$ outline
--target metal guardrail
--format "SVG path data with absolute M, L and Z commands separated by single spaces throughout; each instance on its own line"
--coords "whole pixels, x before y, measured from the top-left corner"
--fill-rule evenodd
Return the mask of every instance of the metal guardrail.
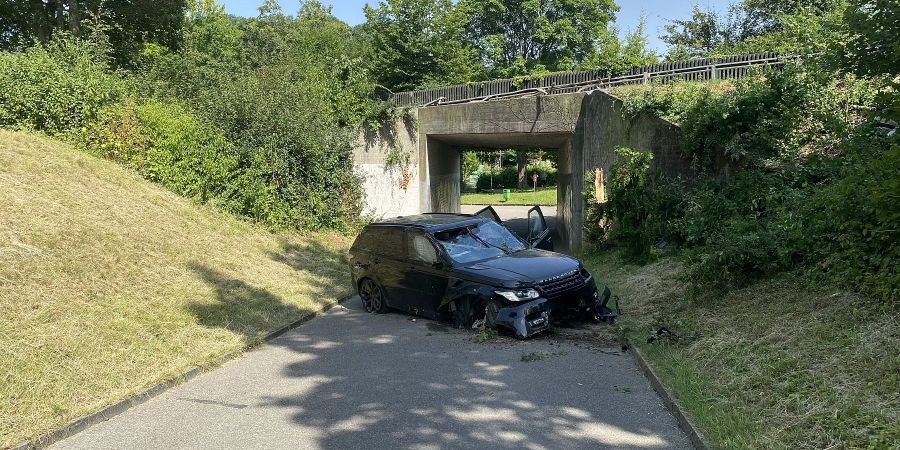
M 555 74 L 518 80 L 504 79 L 389 94 L 387 101 L 396 106 L 418 106 L 423 107 L 480 101 L 487 101 L 525 95 L 555 94 L 581 92 L 623 85 L 656 82 L 670 82 L 676 80 L 699 81 L 742 78 L 748 74 L 753 66 L 778 67 L 784 65 L 784 60 L 775 53 L 763 53 L 718 59 L 699 59 L 680 62 L 663 63 L 632 68 L 627 74 L 614 77 L 604 77 L 599 70 Z

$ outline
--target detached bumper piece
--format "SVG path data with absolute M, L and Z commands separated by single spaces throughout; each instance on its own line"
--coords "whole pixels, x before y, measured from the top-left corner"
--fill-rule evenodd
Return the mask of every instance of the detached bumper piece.
M 499 310 L 495 319 L 495 324 L 509 328 L 515 332 L 516 337 L 523 339 L 549 329 L 550 325 L 550 306 L 548 300 L 541 298 L 525 303 L 504 307 Z

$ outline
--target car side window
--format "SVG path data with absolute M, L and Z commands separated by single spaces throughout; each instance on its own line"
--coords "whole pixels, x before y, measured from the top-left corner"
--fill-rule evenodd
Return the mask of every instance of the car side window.
M 360 249 L 380 255 L 400 259 L 406 258 L 406 248 L 404 244 L 404 237 L 402 228 L 394 226 L 373 226 L 364 233 L 364 241 Z
M 413 261 L 431 264 L 438 262 L 437 251 L 429 239 L 422 232 L 414 230 L 407 230 L 407 250 L 409 259 Z

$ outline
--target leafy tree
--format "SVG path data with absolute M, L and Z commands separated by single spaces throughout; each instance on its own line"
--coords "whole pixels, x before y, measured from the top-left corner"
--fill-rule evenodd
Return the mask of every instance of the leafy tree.
M 690 19 L 671 21 L 665 28 L 666 34 L 660 37 L 669 47 L 668 60 L 681 60 L 699 57 L 706 57 L 718 49 L 731 46 L 757 33 L 757 23 L 747 18 L 741 6 L 733 6 L 725 16 L 711 8 L 704 10 L 694 5 Z
M 381 2 L 374 8 L 367 5 L 364 10 L 367 20 L 361 29 L 369 41 L 373 73 L 378 84 L 392 91 L 408 90 L 430 86 L 470 82 L 474 72 L 474 57 L 471 47 L 463 41 L 464 17 L 459 14 L 450 0 L 387 0 Z
M 798 54 L 813 54 L 823 52 L 830 43 L 841 40 L 842 35 L 840 31 L 845 0 L 823 0 L 815 3 L 797 0 L 745 0 L 730 7 L 726 16 L 712 8 L 703 10 L 695 6 L 690 19 L 672 21 L 666 27 L 666 34 L 661 37 L 669 46 L 668 59 L 673 60 L 702 57 L 770 51 Z
M 45 44 L 57 33 L 70 33 L 77 38 L 85 32 L 101 28 L 109 40 L 113 57 L 119 65 L 130 66 L 143 49 L 145 43 L 154 43 L 172 48 L 177 47 L 186 7 L 186 0 L 6 0 L 0 8 L 0 49 L 10 50 L 37 42 Z M 96 20 L 84 20 L 90 16 Z
M 599 51 L 589 60 L 581 64 L 582 68 L 589 69 L 600 69 L 606 71 L 609 77 L 622 74 L 632 67 L 658 63 L 660 58 L 649 47 L 649 41 L 646 31 L 646 18 L 642 15 L 637 26 L 625 35 L 624 41 L 618 38 L 619 30 L 613 25 L 609 25 L 608 30 L 598 43 Z
M 852 0 L 850 7 L 846 9 L 845 18 L 850 33 L 846 44 L 840 49 L 843 66 L 860 75 L 897 75 L 900 71 L 900 3 L 889 0 Z
M 462 0 L 459 6 L 469 18 L 467 29 L 468 39 L 474 45 L 485 68 L 485 78 L 508 77 L 546 72 L 572 70 L 595 57 L 598 43 L 609 34 L 608 25 L 613 19 L 617 7 L 612 0 Z

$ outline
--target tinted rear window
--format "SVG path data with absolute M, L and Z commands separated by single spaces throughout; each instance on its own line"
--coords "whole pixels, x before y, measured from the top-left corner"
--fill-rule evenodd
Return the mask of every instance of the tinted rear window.
M 354 250 L 361 250 L 392 257 L 401 258 L 405 258 L 405 243 L 404 239 L 403 228 L 399 227 L 385 226 L 372 226 L 364 230 L 353 246 Z

